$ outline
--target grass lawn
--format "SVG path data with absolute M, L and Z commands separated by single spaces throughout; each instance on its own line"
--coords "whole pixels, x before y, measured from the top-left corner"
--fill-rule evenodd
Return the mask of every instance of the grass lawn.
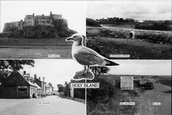
M 101 30 L 105 29 L 106 28 L 96 27 L 88 27 L 87 29 L 88 35 L 92 36 L 88 41 L 89 43 L 87 44 L 92 44 L 100 49 L 104 55 L 105 55 L 109 58 L 110 58 L 109 55 L 111 54 L 115 55 L 116 54 L 126 54 L 130 55 L 130 58 L 128 59 L 171 59 L 172 57 L 171 53 L 172 51 L 172 47 L 170 44 L 166 44 L 152 43 L 147 41 L 143 39 L 133 39 L 119 38 L 115 38 L 108 36 L 103 36 L 101 32 Z M 119 59 L 123 59 L 125 58 L 121 58 Z
M 60 59 L 71 59 L 71 48 L 72 42 L 66 42 L 65 39 L 67 38 L 60 38 L 42 39 L 35 39 L 17 38 L 0 38 L 0 58 L 3 59 L 14 59 L 18 58 L 27 59 L 50 59 L 48 58 L 53 59 L 51 58 Z
M 71 42 L 66 42 L 65 39 L 67 39 L 62 37 L 60 38 L 50 38 L 38 39 L 32 38 L 34 39 L 22 38 L 0 38 L 0 47 L 7 46 L 71 46 Z
M 0 59 L 70 59 L 72 58 L 71 53 L 71 47 L 63 46 L 61 47 L 45 48 L 46 47 L 42 48 L 27 48 L 29 47 L 25 48 L 0 48 Z

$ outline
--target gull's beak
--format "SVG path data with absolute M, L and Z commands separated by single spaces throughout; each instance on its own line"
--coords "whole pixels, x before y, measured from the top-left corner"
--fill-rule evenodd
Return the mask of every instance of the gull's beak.
M 70 41 L 74 40 L 73 37 L 70 37 L 66 38 L 66 41 Z

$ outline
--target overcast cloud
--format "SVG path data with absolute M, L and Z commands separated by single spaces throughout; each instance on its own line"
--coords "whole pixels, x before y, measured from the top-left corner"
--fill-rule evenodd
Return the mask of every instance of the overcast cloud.
M 90 18 L 97 19 L 101 18 L 114 17 L 131 18 L 145 20 L 171 20 L 171 2 L 111 2 L 113 1 L 109 2 L 101 1 L 103 2 L 98 1 L 100 2 L 88 2 L 87 5 L 87 17 Z

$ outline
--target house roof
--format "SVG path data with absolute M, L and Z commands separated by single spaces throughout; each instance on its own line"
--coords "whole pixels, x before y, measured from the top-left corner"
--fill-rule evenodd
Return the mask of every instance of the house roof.
M 33 84 L 38 88 L 36 89 L 42 90 L 42 88 L 36 83 Z
M 8 77 L 2 84 L 4 86 L 32 86 L 36 87 L 34 84 L 28 81 L 17 71 L 13 71 Z

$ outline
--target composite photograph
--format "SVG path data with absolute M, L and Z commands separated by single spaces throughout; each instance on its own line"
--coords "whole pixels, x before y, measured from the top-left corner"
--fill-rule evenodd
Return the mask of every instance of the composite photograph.
M 171 115 L 171 99 L 172 57 L 172 0 L 33 0 L 0 0 L 0 115 Z

